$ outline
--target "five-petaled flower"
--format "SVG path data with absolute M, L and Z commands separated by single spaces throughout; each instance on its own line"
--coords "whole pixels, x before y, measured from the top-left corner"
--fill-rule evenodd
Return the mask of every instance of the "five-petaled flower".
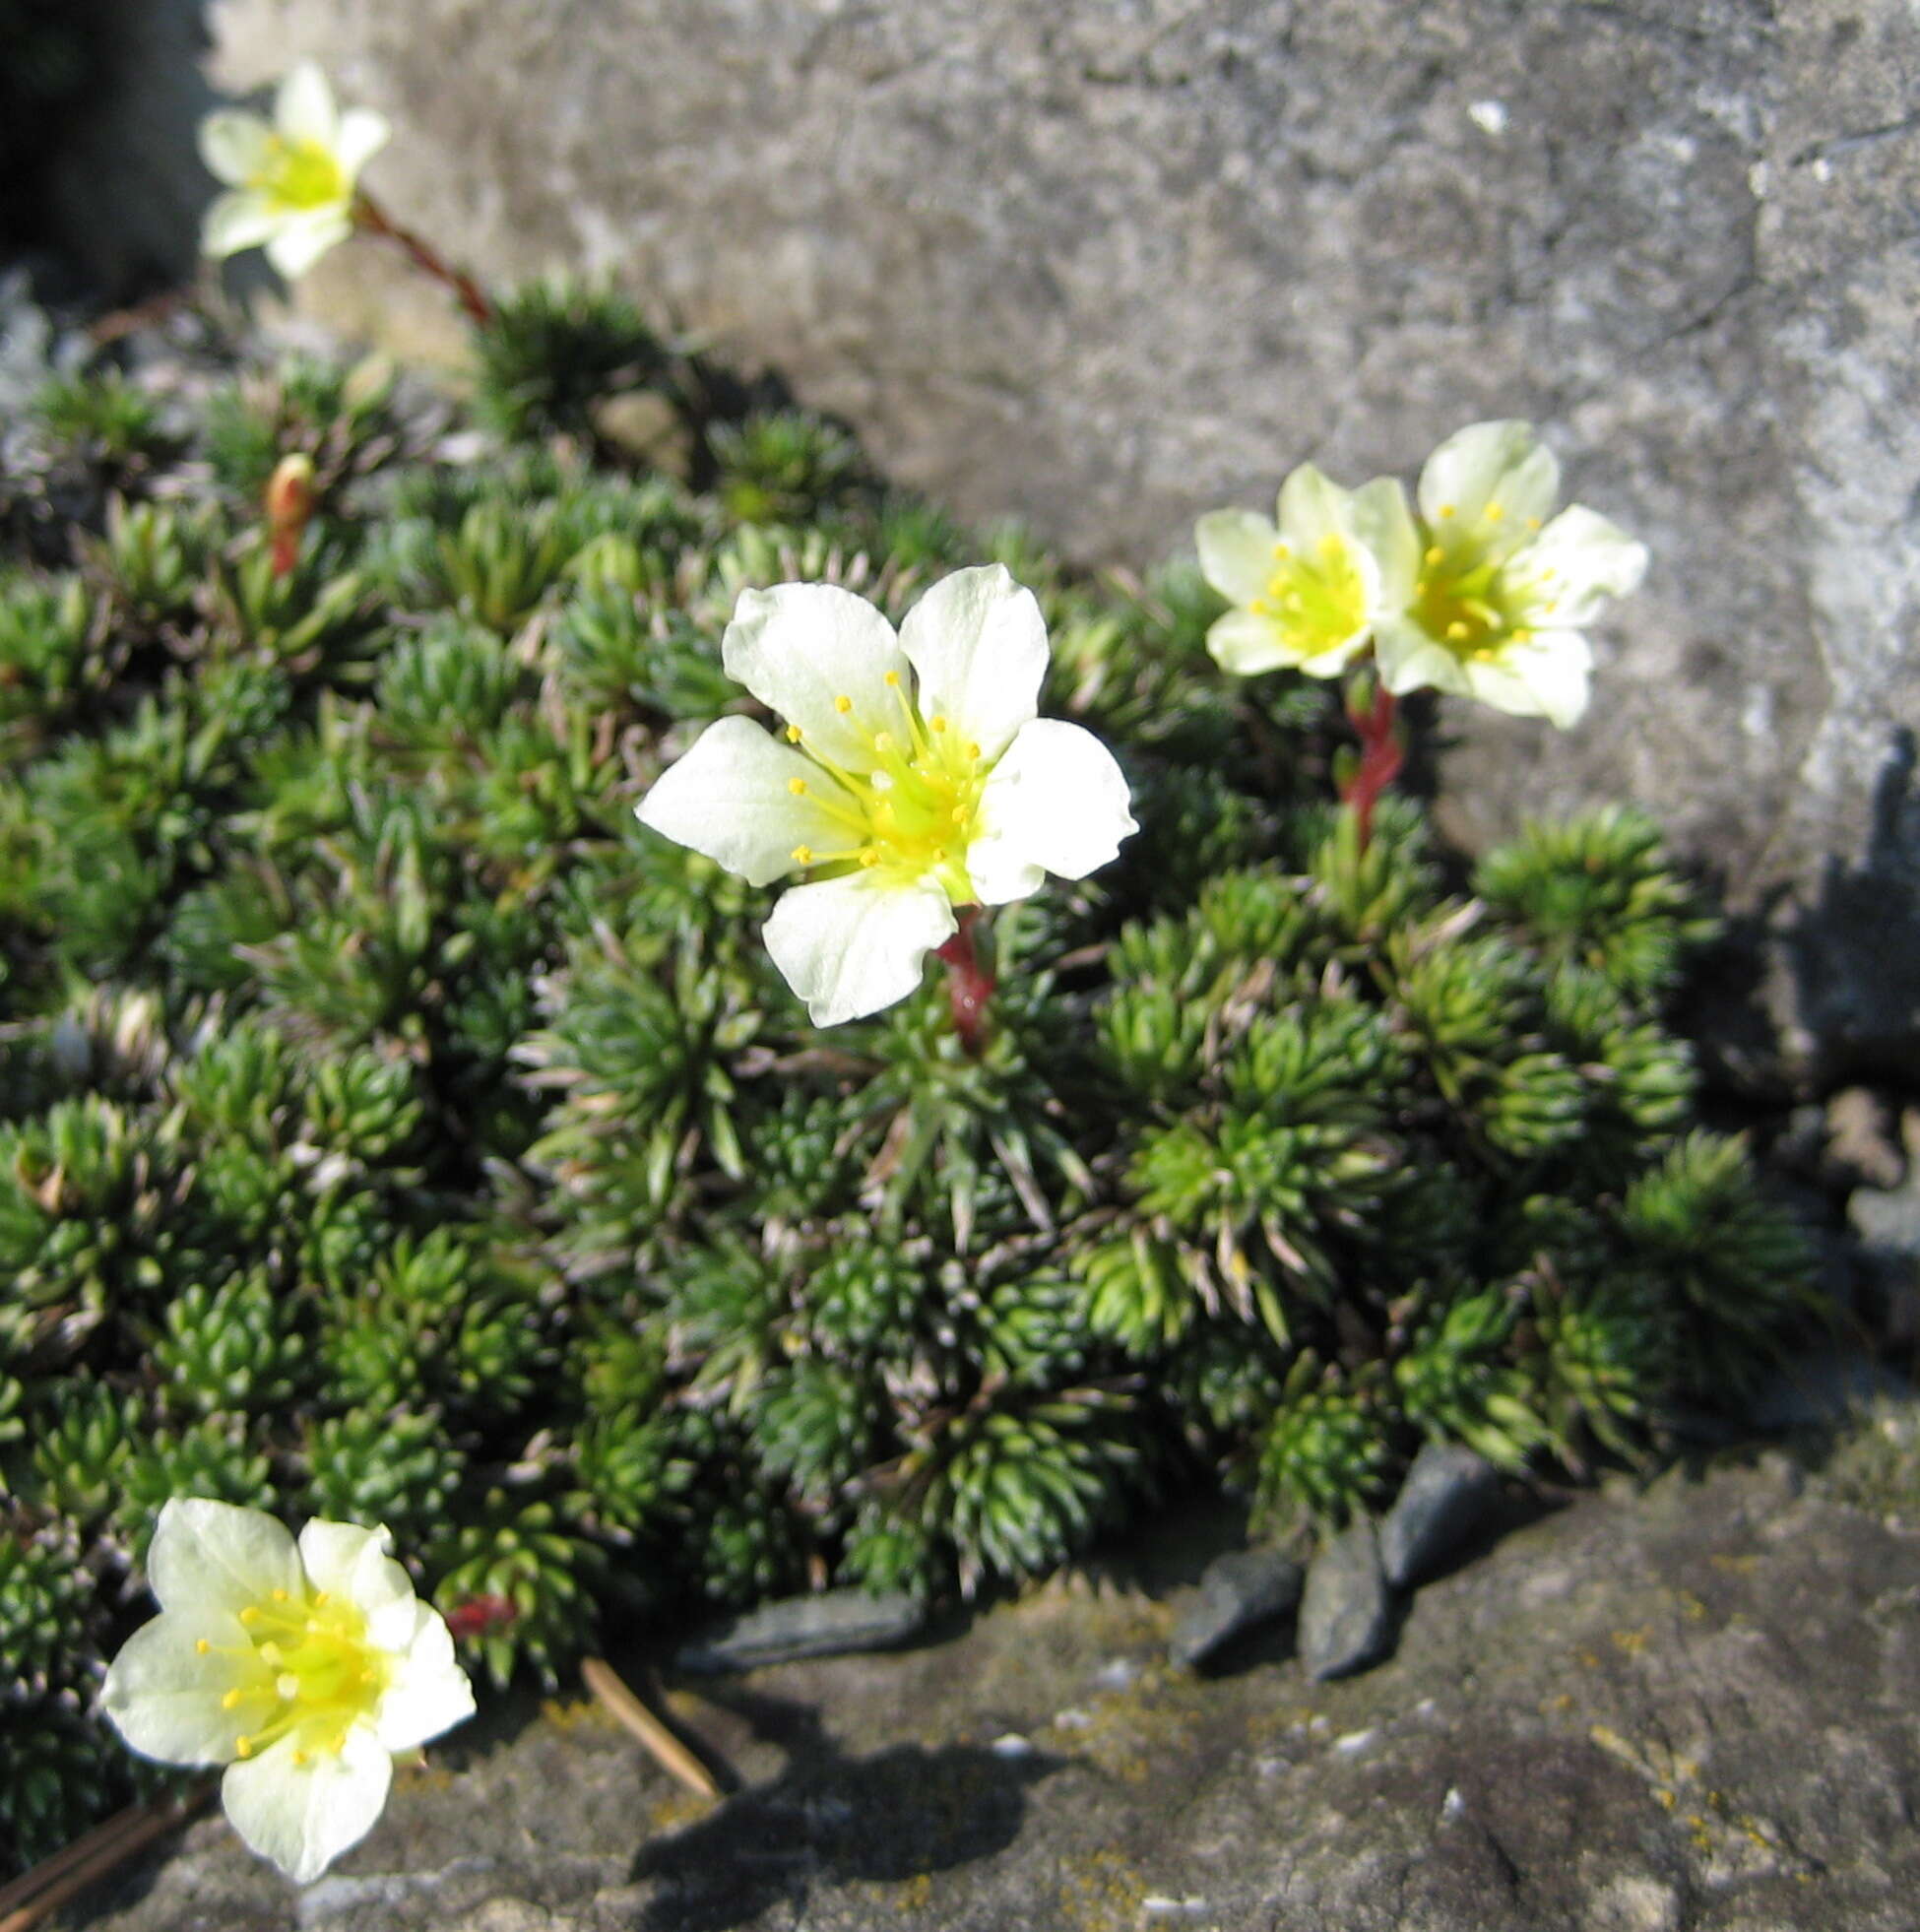
M 1605 598 L 1626 596 L 1639 584 L 1647 564 L 1647 550 L 1605 518 L 1576 504 L 1550 518 L 1560 486 L 1558 462 L 1525 421 L 1477 422 L 1452 435 L 1434 452 L 1420 476 L 1418 523 L 1404 511 L 1382 539 L 1378 559 L 1387 582 L 1410 585 L 1407 595 L 1375 623 L 1376 657 L 1385 687 L 1396 694 L 1423 687 L 1465 694 L 1515 716 L 1544 716 L 1563 729 L 1576 722 L 1586 708 L 1591 652 L 1580 627 L 1596 615 Z
M 321 256 L 352 230 L 357 177 L 364 164 L 389 139 L 389 125 L 378 112 L 361 106 L 339 111 L 326 76 L 308 61 L 293 68 L 280 84 L 272 125 L 257 114 L 224 109 L 208 114 L 199 128 L 199 149 L 208 167 L 227 188 L 208 209 L 203 229 L 203 252 L 217 259 L 262 244 L 276 270 L 290 281 L 305 273 Z
M 782 895 L 764 930 L 769 953 L 820 1026 L 867 1015 L 905 998 L 919 985 L 925 954 L 957 932 L 956 906 L 1003 904 L 1034 892 L 1047 872 L 1075 880 L 1115 859 L 1120 840 L 1135 831 L 1124 779 L 1111 752 L 1083 728 L 1035 715 L 1050 647 L 1035 597 L 998 565 L 958 571 L 928 589 L 896 631 L 862 598 L 825 583 L 744 590 L 722 642 L 726 673 L 788 722 L 780 740 L 743 716 L 719 719 L 662 778 L 637 808 L 641 821 L 759 886 L 798 869 L 806 881 Z
M 1206 636 L 1210 653 L 1225 670 L 1245 676 L 1286 667 L 1319 677 L 1337 676 L 1370 644 L 1376 621 L 1397 597 L 1403 602 L 1411 580 L 1389 580 L 1382 559 L 1399 553 L 1393 540 L 1408 518 L 1401 490 L 1391 480 L 1376 480 L 1350 493 L 1308 464 L 1289 475 L 1278 495 L 1277 524 L 1249 510 L 1224 509 L 1200 517 L 1195 533 L 1202 574 L 1235 608 L 1214 622 Z
M 416 1600 L 406 1572 L 386 1555 L 387 1531 L 314 1520 L 295 1539 L 266 1513 L 212 1501 L 173 1499 L 161 1511 L 146 1566 L 161 1614 L 131 1637 L 107 1670 L 101 1706 L 134 1751 L 168 1763 L 227 1766 L 221 1790 L 226 1813 L 243 1839 L 299 1883 L 309 1882 L 369 1830 L 385 1805 L 395 1753 L 413 1749 L 473 1713 L 474 1697 L 441 1616 Z

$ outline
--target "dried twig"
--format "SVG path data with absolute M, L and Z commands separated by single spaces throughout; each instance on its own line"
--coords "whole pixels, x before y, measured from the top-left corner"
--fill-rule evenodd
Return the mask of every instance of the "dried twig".
M 26 1932 L 114 1869 L 155 1838 L 185 1821 L 211 1797 L 215 1785 L 209 1782 L 185 1793 L 129 1807 L 0 1889 L 0 1932 Z
M 706 1798 L 721 1797 L 721 1788 L 707 1768 L 604 1660 L 591 1656 L 581 1662 L 582 1681 L 608 1711 L 649 1751 L 659 1764 L 685 1786 Z

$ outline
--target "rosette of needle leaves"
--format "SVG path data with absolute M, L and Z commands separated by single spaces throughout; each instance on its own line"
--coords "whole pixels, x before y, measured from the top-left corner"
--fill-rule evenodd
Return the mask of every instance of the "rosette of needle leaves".
M 126 490 L 167 456 L 173 440 L 164 426 L 160 409 L 154 397 L 131 383 L 119 369 L 110 367 L 57 377 L 36 395 L 32 411 L 58 463 L 92 470 L 109 487 Z
M 389 364 L 372 356 L 351 366 L 297 353 L 262 369 L 245 372 L 218 388 L 208 402 L 201 444 L 217 479 L 243 511 L 255 515 L 279 461 L 290 454 L 304 454 L 314 465 L 312 487 L 316 513 L 328 514 L 344 484 L 378 472 L 400 452 L 403 436 L 393 407 L 394 374 Z
M 20 574 L 0 584 L 0 767 L 29 757 L 67 723 L 77 708 L 107 690 L 124 661 L 125 645 L 96 620 L 97 607 L 78 578 L 70 575 L 49 579 Z
M 565 279 L 534 282 L 499 294 L 490 320 L 476 331 L 475 410 L 480 420 L 507 441 L 535 441 L 556 436 L 593 440 L 595 405 L 615 395 L 667 385 L 674 366 L 674 355 L 647 324 L 632 300 L 614 289 Z
M 802 522 L 819 517 L 841 504 L 866 476 L 860 447 L 842 427 L 803 410 L 756 412 L 737 422 L 714 422 L 707 431 L 708 450 L 716 472 L 715 492 L 729 516 L 737 522 L 760 525 Z

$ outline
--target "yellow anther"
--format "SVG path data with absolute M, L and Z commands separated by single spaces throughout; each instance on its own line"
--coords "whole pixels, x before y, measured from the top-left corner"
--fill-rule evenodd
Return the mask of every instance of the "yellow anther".
M 811 849 L 803 844 L 793 849 L 791 857 L 795 864 L 803 867 L 808 866 L 812 863 L 813 855 Z
M 901 681 L 900 676 L 897 671 L 889 670 L 884 675 L 883 681 L 891 688 L 899 688 Z
M 336 1756 L 344 1752 L 347 1741 L 347 1733 L 343 1730 L 336 1737 L 333 1742 L 332 1749 Z
M 288 1601 L 288 1593 L 285 1588 L 277 1587 L 271 1592 L 272 1600 L 278 1603 L 283 1603 Z
M 1560 600 L 1556 599 L 1549 601 L 1543 608 L 1544 613 L 1550 615 L 1558 609 Z
M 1423 561 L 1429 566 L 1439 565 L 1444 559 L 1444 550 L 1437 545 L 1428 547 L 1425 551 Z
M 1321 555 L 1329 560 L 1341 554 L 1343 547 L 1341 540 L 1335 533 L 1327 532 L 1320 537 L 1317 547 Z
M 1448 639 L 1454 641 L 1463 641 L 1469 634 L 1469 628 L 1465 622 L 1457 619 L 1447 623 L 1445 634 Z
M 1531 640 L 1533 633 L 1531 629 L 1526 627 L 1515 627 L 1510 634 L 1513 641 L 1523 643 Z
M 1291 547 L 1287 543 L 1281 542 L 1274 545 L 1273 553 L 1276 558 L 1285 559 L 1291 555 Z
M 936 714 L 929 721 L 929 729 L 936 733 L 944 733 L 948 727 L 948 722 L 944 715 Z
M 244 1759 L 250 1756 L 253 1748 L 253 1740 L 245 1735 L 235 1737 L 235 1753 L 238 1758 Z
M 196 1641 L 195 1648 L 198 1654 L 208 1654 L 212 1648 L 209 1640 L 203 1638 Z
M 242 1608 L 238 1614 L 239 1621 L 244 1625 L 252 1625 L 258 1621 L 261 1613 L 256 1606 L 248 1605 Z
M 869 869 L 877 867 L 880 862 L 880 856 L 876 848 L 868 846 L 862 848 L 859 856 L 861 865 L 864 868 Z
M 234 1709 L 242 1701 L 242 1694 L 236 1687 L 225 1692 L 222 1699 L 222 1705 L 224 1709 Z
M 292 1753 L 291 1762 L 296 1767 L 303 1767 L 309 1762 L 308 1754 L 301 1750 L 297 1749 Z
M 895 741 L 890 733 L 883 731 L 873 735 L 872 743 L 875 750 L 883 753 L 893 748 Z
M 788 781 L 788 788 L 791 794 L 797 797 L 805 795 L 807 788 L 806 782 L 802 777 L 795 776 Z
M 790 743 L 799 743 L 802 736 L 800 728 L 797 725 L 789 724 L 786 728 L 785 736 Z
M 982 754 L 982 748 L 978 742 L 969 742 L 966 748 L 966 756 L 972 760 L 978 760 Z
M 314 1593 L 312 1601 L 315 1608 L 325 1607 L 331 1600 L 330 1592 L 323 1590 Z
M 1524 519 L 1526 528 L 1530 531 L 1538 532 L 1542 527 L 1542 520 L 1537 516 L 1529 516 Z
M 1502 519 L 1504 513 L 1503 505 L 1497 501 L 1489 501 L 1484 507 L 1482 514 L 1485 520 L 1491 523 L 1497 523 Z
M 1456 515 L 1456 506 L 1450 503 L 1444 503 L 1438 508 L 1438 516 L 1441 519 L 1448 519 Z
M 834 700 L 835 709 L 840 715 L 845 715 L 851 712 L 853 708 L 853 701 L 850 696 L 842 694 L 836 696 Z

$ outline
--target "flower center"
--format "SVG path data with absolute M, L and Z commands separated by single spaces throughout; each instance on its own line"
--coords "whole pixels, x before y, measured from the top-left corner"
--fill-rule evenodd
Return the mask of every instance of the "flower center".
M 980 747 L 956 732 L 942 715 L 925 719 L 894 672 L 885 679 L 897 702 L 894 716 L 878 722 L 854 717 L 852 700 L 842 695 L 835 706 L 865 741 L 871 756 L 866 770 L 851 770 L 822 756 L 805 739 L 798 726 L 789 725 L 786 736 L 820 769 L 825 783 L 796 777 L 789 783 L 796 796 L 804 796 L 846 829 L 849 842 L 830 851 L 798 846 L 792 855 L 797 866 L 835 873 L 858 868 L 885 869 L 904 879 L 934 874 L 957 905 L 976 898 L 966 868 L 966 851 L 978 834 L 979 803 L 988 773 Z
M 1310 551 L 1299 551 L 1283 541 L 1274 547 L 1275 565 L 1263 596 L 1253 600 L 1250 610 L 1274 623 L 1288 639 L 1291 648 L 1305 660 L 1337 648 L 1365 626 L 1368 616 L 1366 584 L 1351 548 L 1335 533 L 1327 532 Z
M 224 1696 L 227 1709 L 266 1696 L 275 1704 L 269 1721 L 235 1737 L 235 1755 L 241 1759 L 252 1758 L 290 1733 L 296 1736 L 295 1762 L 342 1751 L 352 1724 L 375 1710 L 391 1680 L 391 1657 L 367 1642 L 365 1614 L 355 1605 L 319 1591 L 306 1598 L 276 1590 L 271 1599 L 241 1609 L 239 1619 L 253 1642 L 235 1658 L 234 1684 Z
M 346 200 L 350 191 L 347 175 L 333 153 L 319 142 L 274 136 L 266 161 L 248 185 L 283 207 L 300 210 L 320 208 Z

